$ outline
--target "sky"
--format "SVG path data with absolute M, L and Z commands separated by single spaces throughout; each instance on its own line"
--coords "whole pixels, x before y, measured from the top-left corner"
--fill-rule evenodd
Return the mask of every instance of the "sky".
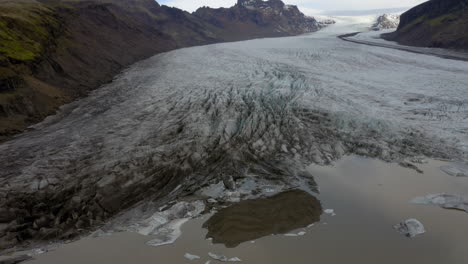
M 358 10 L 381 9 L 404 7 L 411 7 L 423 2 L 425 0 L 282 0 L 287 4 L 297 5 L 301 10 L 303 12 L 309 15 L 318 14 L 335 10 Z M 180 8 L 191 12 L 202 6 L 209 6 L 214 8 L 221 7 L 229 7 L 234 5 L 238 0 L 159 0 L 158 3 Z

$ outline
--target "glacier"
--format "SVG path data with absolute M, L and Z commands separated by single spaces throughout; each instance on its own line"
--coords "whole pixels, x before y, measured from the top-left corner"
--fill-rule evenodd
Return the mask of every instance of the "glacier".
M 55 115 L 13 139 L 0 145 L 0 207 L 27 215 L 46 215 L 54 220 L 51 225 L 38 233 L 71 228 L 79 229 L 101 223 L 121 210 L 137 204 L 143 208 L 142 221 L 156 213 L 155 209 L 177 198 L 193 194 L 202 187 L 228 177 L 237 180 L 246 176 L 272 179 L 289 185 L 290 178 L 305 177 L 305 166 L 311 163 L 328 164 L 345 155 L 354 154 L 394 161 L 420 156 L 448 159 L 466 162 L 468 149 L 468 63 L 398 50 L 350 43 L 336 37 L 341 34 L 360 31 L 370 26 L 372 19 L 336 18 L 336 23 L 319 32 L 295 37 L 263 39 L 186 48 L 158 55 L 135 64 L 121 73 L 110 83 L 93 92 L 87 97 L 65 106 Z

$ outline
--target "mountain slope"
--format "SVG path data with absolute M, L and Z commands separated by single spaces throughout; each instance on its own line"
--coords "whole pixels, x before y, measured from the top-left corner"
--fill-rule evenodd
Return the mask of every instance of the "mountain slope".
M 394 40 L 405 45 L 447 48 L 453 49 L 468 50 L 468 0 L 431 0 L 415 7 L 403 14 L 398 29 L 395 33 L 388 34 L 383 37 L 389 40 Z

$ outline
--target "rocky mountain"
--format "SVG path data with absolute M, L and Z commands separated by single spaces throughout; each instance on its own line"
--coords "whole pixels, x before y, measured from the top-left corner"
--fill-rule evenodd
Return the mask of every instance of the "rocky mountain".
M 400 15 L 394 14 L 384 14 L 378 17 L 376 22 L 371 28 L 371 29 L 376 31 L 380 30 L 387 29 L 397 28 L 399 24 L 400 20 Z
M 290 36 L 317 30 L 322 26 L 313 19 L 305 16 L 294 6 L 288 6 L 279 0 L 261 1 L 239 1 L 234 7 L 226 9 L 202 8 L 193 14 L 174 8 L 163 6 L 152 0 L 0 0 L 0 142 L 22 131 L 30 125 L 41 120 L 62 105 L 88 93 L 93 89 L 109 81 L 123 68 L 130 64 L 158 53 L 189 46 L 262 37 Z
M 383 37 L 389 40 L 394 40 L 402 44 L 407 45 L 446 48 L 464 50 L 468 50 L 468 0 L 431 0 L 409 10 L 401 16 L 401 20 L 398 29 L 395 33 L 385 35 Z
M 230 8 L 222 8 L 216 9 L 205 7 L 198 9 L 193 15 L 215 26 L 224 29 L 220 33 L 223 39 L 232 40 L 260 37 L 265 37 L 288 36 L 316 31 L 324 25 L 317 22 L 314 18 L 305 16 L 296 6 L 290 5 L 286 5 L 280 0 L 271 0 L 267 1 L 257 0 L 238 0 L 237 4 Z

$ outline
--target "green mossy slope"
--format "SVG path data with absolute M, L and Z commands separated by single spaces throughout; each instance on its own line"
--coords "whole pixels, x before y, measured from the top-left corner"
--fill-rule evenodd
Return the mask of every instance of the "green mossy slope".
M 15 1 L 2 1 L 0 4 L 0 61 L 4 64 L 7 60 L 14 63 L 29 62 L 38 59 L 43 55 L 47 47 L 46 46 L 52 38 L 52 34 L 60 30 L 61 24 L 54 11 L 37 2 Z

